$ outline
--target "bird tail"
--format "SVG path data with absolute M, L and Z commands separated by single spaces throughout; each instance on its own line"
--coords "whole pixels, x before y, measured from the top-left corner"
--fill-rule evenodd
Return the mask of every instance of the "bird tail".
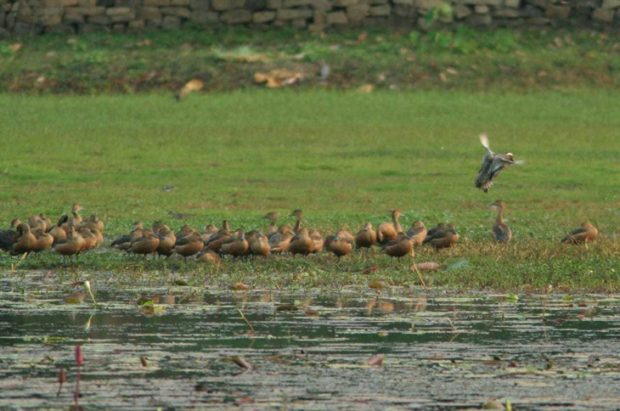
M 486 149 L 490 151 L 489 142 L 489 141 L 488 137 L 486 133 L 482 133 L 479 137 L 481 143 Z

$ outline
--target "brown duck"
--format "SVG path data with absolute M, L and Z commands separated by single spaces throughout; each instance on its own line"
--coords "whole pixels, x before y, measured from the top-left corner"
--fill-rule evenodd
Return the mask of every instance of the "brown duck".
M 199 233 L 194 233 L 182 238 L 177 238 L 176 245 L 175 243 L 174 251 L 181 256 L 186 257 L 196 254 L 201 251 L 204 247 L 204 243 Z
M 397 238 L 398 234 L 403 232 L 402 227 L 399 222 L 399 218 L 403 215 L 399 209 L 394 209 L 391 213 L 392 219 L 392 223 L 386 222 L 382 223 L 378 226 L 377 233 L 377 240 L 380 244 L 384 244 Z
M 209 249 L 206 249 L 197 254 L 196 260 L 201 262 L 206 263 L 217 265 L 219 265 L 220 261 L 221 260 L 219 255 L 213 251 Z
M 261 256 L 269 256 L 271 248 L 267 236 L 260 232 L 259 232 L 249 240 L 249 248 L 252 255 Z
M 505 203 L 501 200 L 496 200 L 490 207 L 496 210 L 497 214 L 496 221 L 492 228 L 493 236 L 496 242 L 503 243 L 507 243 L 511 240 L 512 236 L 512 232 L 509 226 L 504 222 L 503 217 L 506 207 Z
M 77 226 L 82 222 L 82 218 L 79 213 L 82 209 L 83 209 L 79 203 L 74 203 L 72 207 L 71 212 L 72 216 L 70 220 L 72 224 L 72 225 Z
M 384 244 L 382 247 L 384 253 L 392 257 L 400 258 L 409 255 L 414 256 L 414 249 L 412 240 L 404 234 L 400 233 L 396 239 Z
M 441 224 L 428 231 L 427 237 L 423 242 L 423 244 L 429 244 L 437 250 L 443 248 L 448 248 L 454 245 L 459 240 L 460 236 L 456 232 L 452 224 Z
M 12 252 L 15 254 L 27 253 L 32 251 L 37 241 L 36 237 L 32 231 L 29 225 L 25 223 L 21 223 L 17 226 L 17 230 L 18 236 L 15 242 L 12 247 Z
M 222 244 L 226 241 L 230 239 L 232 235 L 230 231 L 230 226 L 227 220 L 223 220 L 222 228 L 207 241 L 206 246 L 210 249 L 216 252 L 219 252 Z
M 324 247 L 324 239 L 322 235 L 318 230 L 312 229 L 308 231 L 308 232 L 313 244 L 311 252 L 314 253 L 318 253 L 322 251 Z
M 35 234 L 36 241 L 32 248 L 32 251 L 37 252 L 49 249 L 51 248 L 54 242 L 54 237 L 50 234 L 46 232 L 41 228 L 33 231 L 34 236 Z
M 150 229 L 144 229 L 142 237 L 132 240 L 128 249 L 127 248 L 127 252 L 135 254 L 141 254 L 145 256 L 149 254 L 154 254 L 156 251 L 160 241 L 158 236 Z
M 70 228 L 68 224 L 69 219 L 68 215 L 64 214 L 60 218 L 55 226 L 50 230 L 49 229 L 49 233 L 54 239 L 54 244 L 66 241 L 67 240 L 68 232 Z
M 218 228 L 213 224 L 208 224 L 207 226 L 206 224 L 204 231 L 201 235 L 201 237 L 206 244 L 209 240 L 210 240 L 212 236 L 218 233 Z
M 80 226 L 77 231 L 81 235 L 84 240 L 84 243 L 81 251 L 85 251 L 90 250 L 96 248 L 99 242 L 97 236 L 88 226 Z
M 377 241 L 377 236 L 376 232 L 373 228 L 372 223 L 369 222 L 365 224 L 364 228 L 357 233 L 355 239 L 356 248 L 371 248 Z
M 136 221 L 132 230 L 128 235 L 123 235 L 115 239 L 111 244 L 112 247 L 122 250 L 128 250 L 131 246 L 132 241 L 134 241 L 143 238 L 145 230 L 141 222 Z
M 196 233 L 197 231 L 187 224 L 184 224 L 178 232 L 176 233 L 175 234 L 177 238 L 182 238 L 190 235 L 191 234 Z
M 277 233 L 273 234 L 269 239 L 269 244 L 271 249 L 271 253 L 282 253 L 288 250 L 291 241 L 294 236 L 293 232 L 291 228 L 288 224 L 285 224 L 279 228 Z
M 426 227 L 422 221 L 417 220 L 413 223 L 411 227 L 406 233 L 407 237 L 411 239 L 414 247 L 422 245 L 427 235 L 428 231 Z
M 159 255 L 163 255 L 168 257 L 173 254 L 176 243 L 176 236 L 174 232 L 166 225 L 162 225 L 157 233 L 159 239 L 159 243 L 156 250 Z
M 80 234 L 76 231 L 74 226 L 71 226 L 65 242 L 55 243 L 53 247 L 54 251 L 63 256 L 70 256 L 79 254 L 82 250 L 84 245 L 84 240 Z
M 338 232 L 328 240 L 325 241 L 327 249 L 334 254 L 339 258 L 343 256 L 347 255 L 351 253 L 353 249 L 354 240 L 351 234 L 344 230 L 341 230 Z
M 226 255 L 231 255 L 235 257 L 240 257 L 246 255 L 249 249 L 249 245 L 247 240 L 246 240 L 244 231 L 240 230 L 237 230 L 236 234 L 227 241 L 222 244 L 220 249 L 220 253 Z
M 595 226 L 588 222 L 583 222 L 580 227 L 573 230 L 566 236 L 562 239 L 561 243 L 574 244 L 581 244 L 591 242 L 595 240 L 599 233 L 598 229 Z
M 307 255 L 313 252 L 315 248 L 315 244 L 306 228 L 302 228 L 299 233 L 294 236 L 290 242 L 288 250 L 293 256 L 297 254 Z

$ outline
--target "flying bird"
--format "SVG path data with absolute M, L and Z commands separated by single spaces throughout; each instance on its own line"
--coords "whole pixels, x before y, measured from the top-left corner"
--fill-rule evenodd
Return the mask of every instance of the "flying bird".
M 488 137 L 485 133 L 480 135 L 480 142 L 486 150 L 478 175 L 475 182 L 475 186 L 482 189 L 486 194 L 493 183 L 493 179 L 503 170 L 509 166 L 515 164 L 521 164 L 524 162 L 520 160 L 514 160 L 513 154 L 509 152 L 505 154 L 496 154 L 490 149 Z

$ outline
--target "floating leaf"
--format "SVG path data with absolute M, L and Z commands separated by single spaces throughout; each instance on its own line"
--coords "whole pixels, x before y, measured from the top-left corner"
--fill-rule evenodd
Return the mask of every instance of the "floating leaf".
M 517 294 L 511 293 L 507 295 L 506 298 L 507 301 L 513 303 L 517 303 L 519 300 L 519 298 Z

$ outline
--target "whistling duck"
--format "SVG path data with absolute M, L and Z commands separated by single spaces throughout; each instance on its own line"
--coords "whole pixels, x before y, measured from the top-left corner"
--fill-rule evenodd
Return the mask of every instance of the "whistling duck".
M 69 219 L 68 215 L 64 214 L 60 218 L 55 226 L 50 230 L 49 229 L 49 234 L 53 236 L 54 240 L 54 244 L 66 241 L 68 232 L 70 228 L 67 224 Z
M 313 246 L 311 252 L 314 253 L 318 253 L 322 251 L 324 247 L 324 239 L 322 235 L 318 230 L 312 229 L 308 231 L 308 235 L 309 235 L 313 243 Z
M 204 243 L 199 233 L 194 233 L 182 238 L 177 238 L 176 245 L 175 243 L 174 251 L 181 256 L 186 257 L 196 254 L 201 251 L 204 247 Z
M 103 222 L 98 218 L 96 214 L 91 214 L 91 215 L 87 220 L 83 221 L 82 225 L 85 225 L 91 229 L 92 232 L 94 228 L 95 229 L 101 233 L 105 232 L 104 231 L 105 226 Z
M 70 220 L 72 224 L 72 225 L 77 226 L 82 222 L 82 218 L 79 213 L 82 209 L 83 209 L 79 203 L 74 203 L 71 210 L 72 217 Z
M 288 250 L 288 247 L 294 235 L 291 228 L 288 224 L 285 224 L 279 228 L 278 231 L 269 238 L 269 244 L 271 249 L 271 253 L 282 253 Z
M 205 226 L 205 230 L 204 231 L 201 235 L 202 240 L 206 243 L 210 240 L 212 236 L 216 234 L 218 232 L 218 228 L 213 224 L 209 224 Z
M 158 246 L 156 250 L 159 255 L 169 256 L 173 254 L 173 250 L 175 246 L 176 242 L 176 236 L 174 232 L 166 225 L 162 225 L 157 233 L 159 240 Z
M 400 209 L 394 209 L 391 213 L 392 219 L 392 223 L 386 222 L 382 223 L 378 226 L 377 233 L 377 241 L 381 244 L 383 244 L 396 239 L 399 233 L 402 233 L 403 231 L 399 221 L 400 216 L 402 215 Z
M 447 248 L 452 246 L 459 240 L 460 236 L 456 232 L 452 224 L 446 224 L 440 223 L 439 225 L 429 230 L 425 239 L 422 244 L 429 244 L 436 249 Z
M 221 245 L 220 250 L 220 254 L 231 255 L 237 257 L 243 256 L 247 254 L 249 247 L 244 231 L 240 230 L 237 230 L 236 234 Z
M 143 224 L 138 221 L 133 223 L 134 226 L 130 234 L 120 236 L 113 241 L 112 240 L 111 246 L 118 249 L 123 250 L 128 250 L 131 245 L 132 241 L 138 240 L 144 236 L 144 231 Z
M 82 225 L 78 228 L 77 232 L 81 235 L 84 240 L 84 243 L 81 251 L 85 251 L 90 250 L 96 248 L 99 242 L 97 237 L 91 229 L 87 226 Z
M 513 154 L 509 152 L 505 154 L 496 154 L 490 149 L 488 137 L 485 133 L 479 136 L 481 144 L 482 144 L 486 151 L 477 177 L 475 182 L 475 186 L 482 189 L 486 194 L 493 183 L 492 179 L 500 174 L 500 172 L 509 166 L 515 164 L 522 164 L 522 161 L 515 161 Z
M 219 264 L 221 259 L 219 255 L 213 251 L 209 249 L 206 249 L 197 254 L 196 260 L 202 262 L 217 265 Z
M 224 220 L 220 229 L 216 234 L 212 235 L 208 241 L 206 242 L 206 246 L 210 249 L 216 252 L 219 252 L 222 244 L 226 241 L 232 237 L 228 220 Z
M 300 209 L 295 209 L 290 215 L 291 217 L 295 217 L 296 221 L 294 226 L 293 231 L 294 234 L 298 234 L 300 232 L 301 226 L 301 221 L 303 218 L 303 211 Z
M 427 235 L 428 231 L 426 227 L 422 221 L 417 220 L 413 223 L 411 227 L 406 233 L 407 237 L 409 237 L 412 242 L 414 247 L 422 245 Z
M 25 223 L 20 223 L 17 227 L 18 236 L 12 248 L 13 253 L 18 254 L 30 252 L 33 248 L 37 240 L 35 236 L 31 230 L 29 225 Z
M 496 221 L 492 228 L 493 235 L 496 241 L 502 243 L 506 243 L 510 241 L 512 237 L 512 232 L 509 226 L 504 222 L 503 217 L 506 207 L 505 203 L 501 200 L 497 200 L 490 206 L 492 209 L 496 209 L 497 213 Z
M 156 251 L 160 241 L 159 237 L 150 229 L 143 229 L 142 233 L 142 237 L 132 240 L 129 247 L 127 250 L 128 253 L 141 254 L 145 256 L 149 254 L 154 254 Z
M 269 237 L 277 232 L 278 230 L 277 224 L 276 224 L 278 216 L 277 212 L 273 211 L 271 211 L 264 215 L 263 218 L 269 220 L 270 224 L 267 230 L 267 232 L 266 236 Z
M 328 241 L 326 240 L 325 242 L 327 250 L 333 253 L 339 258 L 346 255 L 351 253 L 353 249 L 354 240 L 351 234 L 344 230 L 340 230 Z
M 369 248 L 373 246 L 377 241 L 377 234 L 373 228 L 372 223 L 368 222 L 365 225 L 363 229 L 358 232 L 355 238 L 355 243 L 357 248 Z
M 412 243 L 411 239 L 401 232 L 396 239 L 382 245 L 383 252 L 391 257 L 401 258 L 402 257 L 408 255 L 414 256 L 413 241 Z
M 187 224 L 184 224 L 181 228 L 175 235 L 178 238 L 182 238 L 190 235 L 191 234 L 198 232 L 195 230 Z
M 598 229 L 595 226 L 588 222 L 581 223 L 581 227 L 573 230 L 566 236 L 562 239 L 561 243 L 579 244 L 591 242 L 595 240 L 599 233 Z
M 310 236 L 308 231 L 306 228 L 302 228 L 299 233 L 294 236 L 290 242 L 288 250 L 293 256 L 297 254 L 307 255 L 313 252 L 315 248 L 315 244 L 313 240 Z
M 38 214 L 40 215 L 34 215 L 29 218 L 28 223 L 32 231 L 41 230 L 44 232 L 46 232 L 51 228 L 51 224 L 47 223 L 50 221 L 42 214 Z
M 80 234 L 76 231 L 74 226 L 71 226 L 65 242 L 55 243 L 53 247 L 54 251 L 64 256 L 78 255 L 83 248 L 84 244 L 84 240 Z
M 249 240 L 249 247 L 251 254 L 256 255 L 262 256 L 266 256 L 270 254 L 270 245 L 267 236 L 260 232 L 259 232 Z
M 46 232 L 41 228 L 33 231 L 33 233 L 35 236 L 36 240 L 31 250 L 37 252 L 41 251 L 46 250 L 51 248 L 54 242 L 54 237 L 50 234 Z
M 7 230 L 0 231 L 0 249 L 7 251 L 10 251 L 18 236 L 18 231 L 17 233 L 16 229 L 21 223 L 20 219 L 16 219 L 12 220 L 11 224 L 11 228 Z

